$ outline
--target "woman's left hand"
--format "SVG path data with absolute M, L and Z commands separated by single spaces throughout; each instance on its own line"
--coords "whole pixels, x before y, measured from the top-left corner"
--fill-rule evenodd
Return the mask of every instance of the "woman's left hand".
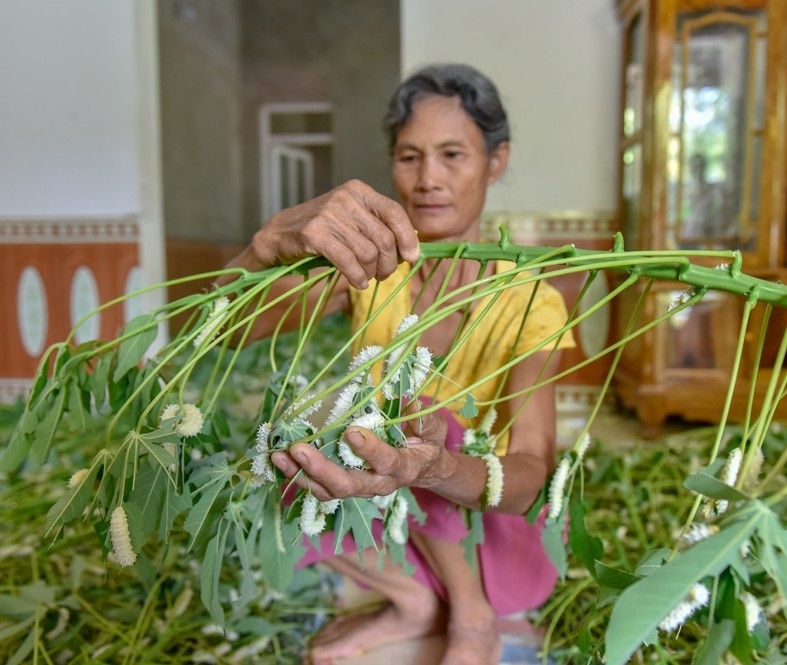
M 426 486 L 438 476 L 448 460 L 445 447 L 446 423 L 440 414 L 432 413 L 410 421 L 409 428 L 413 436 L 408 437 L 408 445 L 397 448 L 381 440 L 369 430 L 361 427 L 349 427 L 342 436 L 357 455 L 366 461 L 366 469 L 353 469 L 344 467 L 325 457 L 319 450 L 308 444 L 302 443 L 293 444 L 287 452 L 276 452 L 271 455 L 271 462 L 299 486 L 308 490 L 318 499 L 322 501 L 352 497 L 368 498 L 386 495 L 404 486 Z

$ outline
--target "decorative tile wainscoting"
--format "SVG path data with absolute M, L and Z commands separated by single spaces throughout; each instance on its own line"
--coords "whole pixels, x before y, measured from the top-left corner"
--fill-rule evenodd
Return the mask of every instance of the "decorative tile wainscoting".
M 482 232 L 485 239 L 499 240 L 499 229 L 502 224 L 508 228 L 512 242 L 520 245 L 557 247 L 571 243 L 580 248 L 603 251 L 611 249 L 617 229 L 614 213 L 609 211 L 518 212 L 518 211 L 487 213 L 483 219 Z M 610 365 L 610 358 L 605 356 L 562 378 L 555 387 L 559 419 L 559 442 L 564 445 L 570 445 L 585 422 L 587 415 L 598 399 Z M 613 332 L 613 313 L 610 307 L 604 307 L 596 312 L 575 329 L 576 348 L 562 352 L 561 371 L 576 366 L 605 348 L 611 341 L 610 337 Z M 574 306 L 585 281 L 586 272 L 550 278 L 549 282 L 562 293 L 569 311 Z M 609 292 L 608 276 L 602 272 L 596 279 L 580 305 L 580 311 L 584 310 Z
M 100 305 L 137 289 L 140 282 L 139 255 L 139 229 L 135 217 L 104 219 L 0 219 L 0 345 L 0 402 L 12 402 L 27 391 L 42 354 L 51 345 L 64 339 L 80 320 Z M 137 314 L 134 298 L 121 305 L 111 307 L 83 322 L 74 334 L 76 343 L 115 336 L 124 323 Z

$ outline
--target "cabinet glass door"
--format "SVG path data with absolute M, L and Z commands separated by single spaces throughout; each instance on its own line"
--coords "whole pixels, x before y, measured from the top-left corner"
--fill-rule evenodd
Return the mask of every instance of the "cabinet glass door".
M 621 189 L 621 224 L 626 247 L 630 249 L 640 249 L 642 242 L 642 213 L 641 188 L 643 177 L 643 155 L 642 151 L 643 107 L 645 76 L 644 61 L 645 33 L 644 18 L 640 12 L 631 21 L 625 33 L 624 57 L 625 63 L 624 103 L 621 148 L 621 172 L 622 176 Z
M 672 96 L 670 101 L 667 170 L 667 245 L 676 248 L 699 249 L 737 249 L 756 254 L 758 243 L 763 242 L 760 231 L 759 191 L 763 142 L 766 47 L 766 17 L 764 11 L 713 10 L 704 12 L 678 14 L 672 65 Z

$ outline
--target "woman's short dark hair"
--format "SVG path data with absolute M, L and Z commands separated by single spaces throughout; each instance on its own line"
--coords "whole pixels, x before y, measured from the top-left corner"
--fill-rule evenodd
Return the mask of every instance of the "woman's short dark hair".
M 493 82 L 479 71 L 467 65 L 453 63 L 449 64 L 435 64 L 424 67 L 399 84 L 391 98 L 384 119 L 383 126 L 388 138 L 389 148 L 392 152 L 399 132 L 412 115 L 413 104 L 420 99 L 434 95 L 440 95 L 448 97 L 459 97 L 463 109 L 473 120 L 482 132 L 488 153 L 492 151 L 502 143 L 510 139 L 510 131 L 506 112 L 503 106 L 497 89 Z

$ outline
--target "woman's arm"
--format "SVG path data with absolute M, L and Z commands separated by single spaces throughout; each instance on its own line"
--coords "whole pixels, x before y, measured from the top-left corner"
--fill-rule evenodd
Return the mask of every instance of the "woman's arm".
M 500 457 L 504 481 L 502 497 L 498 505 L 490 509 L 500 513 L 524 514 L 536 499 L 555 465 L 556 449 L 556 413 L 553 384 L 549 384 L 530 393 L 498 404 L 498 422 L 505 423 L 515 418 L 509 433 L 509 447 L 506 455 Z M 417 483 L 459 504 L 478 510 L 486 487 L 487 469 L 482 459 L 445 450 L 442 465 L 436 468 L 435 478 Z M 535 354 L 516 365 L 510 372 L 504 394 L 515 394 L 551 377 L 557 372 L 560 354 L 543 351 Z
M 343 436 L 357 454 L 368 462 L 369 470 L 346 469 L 325 458 L 318 450 L 307 444 L 294 444 L 288 453 L 273 453 L 272 462 L 299 485 L 309 489 L 320 501 L 352 496 L 367 497 L 387 494 L 403 486 L 426 488 L 460 505 L 478 509 L 486 487 L 487 469 L 482 459 L 446 450 L 445 446 L 446 426 L 442 418 L 434 414 L 411 422 L 415 434 L 408 447 L 394 448 L 362 428 L 350 427 Z M 502 498 L 495 511 L 522 515 L 535 500 L 554 465 L 555 455 L 555 418 L 554 391 L 550 385 L 536 391 L 528 398 L 516 398 L 500 405 L 500 415 L 503 422 L 527 399 L 510 432 L 509 453 L 501 459 L 504 471 L 504 488 Z M 511 372 L 507 386 L 508 395 L 555 374 L 559 353 L 554 354 L 545 370 L 548 352 L 540 352 L 518 364 Z

